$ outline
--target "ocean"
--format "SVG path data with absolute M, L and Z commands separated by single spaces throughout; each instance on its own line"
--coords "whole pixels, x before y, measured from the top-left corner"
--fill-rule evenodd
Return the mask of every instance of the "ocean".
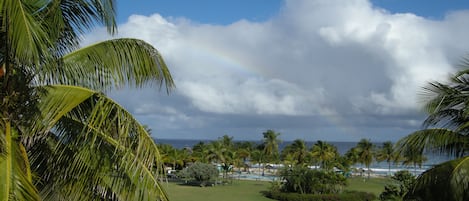
M 419 174 L 430 168 L 435 165 L 445 161 L 449 160 L 450 158 L 446 156 L 437 155 L 433 154 L 426 154 L 427 161 L 424 162 L 422 166 L 416 169 L 412 166 L 406 166 L 399 164 L 391 164 L 391 173 L 393 173 L 402 170 L 407 170 L 415 174 Z M 156 143 L 161 144 L 169 144 L 178 149 L 181 149 L 187 147 L 192 147 L 196 144 L 200 142 L 208 143 L 213 140 L 193 140 L 171 139 L 155 139 Z M 373 162 L 370 166 L 371 171 L 375 174 L 382 175 L 388 174 L 388 164 L 385 162 Z M 357 145 L 358 142 L 326 142 L 337 146 L 338 151 L 341 155 L 345 154 L 348 150 Z M 292 143 L 294 141 L 282 141 L 279 145 L 279 150 L 281 150 L 287 145 Z M 309 150 L 312 146 L 317 141 L 305 141 Z M 357 168 L 361 168 L 366 169 L 362 164 L 357 164 L 352 167 Z M 382 144 L 382 142 L 372 142 L 376 147 L 380 147 Z M 260 141 L 251 141 L 258 144 L 262 143 Z

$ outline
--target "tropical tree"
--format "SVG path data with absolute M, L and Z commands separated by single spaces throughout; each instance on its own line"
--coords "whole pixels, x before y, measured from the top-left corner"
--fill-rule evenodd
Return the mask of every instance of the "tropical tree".
M 276 133 L 275 131 L 271 130 L 267 130 L 267 131 L 263 133 L 263 143 L 264 147 L 263 152 L 264 150 L 264 155 L 270 160 L 272 161 L 278 159 L 278 154 L 279 156 L 278 150 L 278 146 L 280 142 L 280 141 L 278 138 L 279 135 L 280 137 L 280 133 Z
M 305 144 L 304 140 L 297 139 L 292 142 L 292 143 L 288 145 L 283 149 L 281 154 L 282 156 L 282 158 L 289 156 L 293 157 L 293 159 L 295 162 L 295 164 L 299 164 L 299 165 L 307 163 L 308 157 L 310 154 L 307 149 L 306 142 Z
M 393 143 L 390 141 L 386 141 L 385 143 L 384 141 L 381 148 L 377 150 L 376 155 L 376 160 L 379 161 L 377 162 L 386 161 L 388 165 L 388 173 L 390 176 L 391 168 L 391 163 L 395 162 L 397 159 L 398 158 L 396 153 L 394 150 Z
M 191 157 L 194 158 L 195 161 L 198 161 L 202 163 L 208 163 L 209 161 L 207 157 L 206 156 L 208 155 L 209 151 L 209 145 L 201 141 L 192 146 L 192 152 Z
M 422 165 L 427 159 L 424 154 L 420 152 L 414 148 L 409 147 L 409 148 L 403 151 L 402 154 L 403 159 L 402 164 L 405 165 L 412 165 L 414 168 L 414 174 L 417 175 L 417 166 L 421 168 Z
M 275 131 L 271 130 L 267 130 L 267 131 L 263 133 L 263 156 L 264 160 L 267 160 L 271 162 L 276 160 L 279 158 L 279 154 L 278 145 L 281 142 L 278 138 L 279 135 L 280 137 L 280 133 L 276 133 Z M 265 165 L 264 163 L 263 168 L 262 175 L 264 175 Z
M 336 147 L 329 143 L 319 140 L 312 146 L 311 151 L 311 153 L 312 157 L 318 160 L 322 169 L 328 169 L 332 168 L 331 165 L 332 160 L 339 155 L 338 154 Z
M 123 108 L 101 92 L 131 84 L 138 87 L 154 82 L 160 86 L 165 85 L 168 92 L 174 86 L 169 72 L 159 52 L 144 41 L 133 39 L 114 39 L 94 44 L 80 49 L 80 35 L 98 24 L 104 25 L 111 34 L 116 32 L 114 1 L 17 1 L 5 0 L 0 3 L 0 97 L 1 101 L 0 140 L 0 200 L 89 200 L 104 199 L 127 200 L 168 200 L 158 181 L 157 174 L 153 167 L 160 167 L 161 160 L 155 143 L 144 127 Z
M 233 149 L 234 144 L 233 142 L 233 138 L 232 136 L 224 135 L 222 137 L 217 140 L 220 141 L 223 146 L 228 149 Z
M 356 149 L 358 156 L 358 162 L 364 165 L 367 169 L 368 173 L 368 177 L 370 177 L 371 169 L 370 171 L 370 166 L 373 161 L 374 155 L 374 147 L 372 143 L 369 140 L 365 139 L 361 139 L 357 144 Z
M 258 169 L 260 172 L 261 164 L 264 162 L 264 158 L 263 151 L 259 150 L 260 149 L 256 149 L 254 150 L 253 150 L 251 154 L 250 159 L 251 164 L 256 164 L 258 165 Z
M 234 145 L 234 150 L 235 150 L 237 154 L 236 154 L 239 164 L 237 165 L 240 165 L 244 167 L 244 171 L 248 171 L 249 166 L 248 165 L 247 163 L 249 158 L 251 157 L 251 154 L 254 149 L 253 143 L 248 141 L 243 141 L 245 142 L 236 142 Z
M 423 124 L 424 130 L 417 131 L 400 140 L 398 146 L 400 151 L 412 150 L 421 154 L 429 151 L 435 153 L 444 154 L 458 158 L 453 160 L 437 165 L 420 175 L 417 179 L 416 185 L 413 192 L 409 196 L 416 196 L 426 200 L 458 200 L 460 201 L 469 199 L 469 165 L 469 158 L 467 154 L 469 150 L 469 105 L 467 101 L 469 98 L 469 70 L 463 70 L 450 77 L 449 81 L 445 83 L 437 82 L 432 82 L 423 88 L 422 98 L 424 105 L 424 110 L 429 114 Z M 461 66 L 467 69 L 469 66 L 469 58 L 465 58 Z
M 158 149 L 160 153 L 160 156 L 162 161 L 165 166 L 171 166 L 172 162 L 169 155 L 175 149 L 172 145 L 168 144 L 157 144 Z

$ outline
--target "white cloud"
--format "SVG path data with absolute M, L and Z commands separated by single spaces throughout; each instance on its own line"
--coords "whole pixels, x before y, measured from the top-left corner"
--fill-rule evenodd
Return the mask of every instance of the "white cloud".
M 169 65 L 177 85 L 176 102 L 167 101 L 168 111 L 153 108 L 155 99 L 149 98 L 135 113 L 159 112 L 177 117 L 172 123 L 193 121 L 198 112 L 209 114 L 247 115 L 256 118 L 266 115 L 309 116 L 333 115 L 337 122 L 349 121 L 348 126 L 353 127 L 360 115 L 410 115 L 415 119 L 409 119 L 407 125 L 415 125 L 418 108 L 417 94 L 423 85 L 432 80 L 441 80 L 454 69 L 452 64 L 467 52 L 469 42 L 466 38 L 469 28 L 467 20 L 469 12 L 453 12 L 441 21 L 430 20 L 411 14 L 393 14 L 374 6 L 368 0 L 287 0 L 278 15 L 265 22 L 252 22 L 244 20 L 225 26 L 196 24 L 187 19 L 166 19 L 157 14 L 149 16 L 131 16 L 127 23 L 120 25 L 120 37 L 140 38 L 152 44 L 160 50 Z M 103 38 L 100 30 L 86 37 L 88 42 Z M 347 119 L 342 115 L 356 115 L 356 119 Z M 200 120 L 197 126 L 211 125 Z

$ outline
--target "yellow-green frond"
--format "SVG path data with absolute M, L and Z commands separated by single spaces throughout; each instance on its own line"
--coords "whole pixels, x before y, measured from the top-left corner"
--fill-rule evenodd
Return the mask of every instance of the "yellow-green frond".
M 16 129 L 12 127 L 9 121 L 3 118 L 1 125 L 2 130 L 0 131 L 0 135 L 5 135 L 5 150 L 0 156 L 0 182 L 0 201 L 8 201 L 14 199 L 18 200 L 33 201 L 40 200 L 38 192 L 32 182 L 31 173 L 29 167 L 28 159 L 24 152 L 24 148 L 18 140 L 18 134 Z
M 30 65 L 33 64 L 38 64 L 43 56 L 47 54 L 47 47 L 50 47 L 51 42 L 49 40 L 47 31 L 41 22 L 39 16 L 35 15 L 35 14 L 46 1 L 37 1 L 5 0 L 0 3 L 0 14 L 2 22 L 1 23 L 1 31 L 7 34 L 7 44 L 2 44 L 7 46 L 8 51 L 19 61 L 24 64 Z
M 161 159 L 156 145 L 143 126 L 129 113 L 119 105 L 102 94 L 78 87 L 64 86 L 45 87 L 48 92 L 40 106 L 45 122 L 52 122 L 42 132 L 53 132 L 54 147 L 51 148 L 54 154 L 50 157 L 49 168 L 54 172 L 52 177 L 59 177 L 43 187 L 41 192 L 46 198 L 51 199 L 55 197 L 65 197 L 69 200 L 91 200 L 96 196 L 115 196 L 125 200 L 167 200 L 166 194 L 158 180 L 158 170 L 154 167 L 160 167 Z M 68 102 L 68 99 L 81 100 Z M 78 98 L 73 98 L 74 93 Z
M 133 39 L 115 39 L 102 42 L 88 46 L 66 55 L 63 60 L 55 64 L 46 65 L 44 69 L 44 76 L 41 80 L 47 83 L 73 85 L 87 87 L 96 90 L 105 90 L 114 87 L 121 87 L 128 85 L 140 87 L 146 84 L 156 83 L 160 87 L 165 85 L 167 91 L 174 87 L 174 83 L 168 68 L 159 52 L 149 44 L 141 40 Z

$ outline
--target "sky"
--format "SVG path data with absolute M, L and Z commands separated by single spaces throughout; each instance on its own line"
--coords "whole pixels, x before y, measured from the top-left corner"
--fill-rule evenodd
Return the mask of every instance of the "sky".
M 445 81 L 448 76 L 456 71 L 461 60 L 469 51 L 469 2 L 458 0 L 445 1 L 399 0 L 241 0 L 233 1 L 203 0 L 142 0 L 140 1 L 117 1 L 118 37 L 128 37 L 142 39 L 157 48 L 163 56 L 175 81 L 176 87 L 169 95 L 154 85 L 139 89 L 124 89 L 111 91 L 107 93 L 133 114 L 141 123 L 149 126 L 155 139 L 216 139 L 224 135 L 232 136 L 236 140 L 261 140 L 263 132 L 270 129 L 280 133 L 280 139 L 287 141 L 297 139 L 309 141 L 357 141 L 363 138 L 375 141 L 395 141 L 419 129 L 426 115 L 422 110 L 422 88 L 430 81 Z M 102 27 L 84 36 L 84 45 L 111 38 Z

